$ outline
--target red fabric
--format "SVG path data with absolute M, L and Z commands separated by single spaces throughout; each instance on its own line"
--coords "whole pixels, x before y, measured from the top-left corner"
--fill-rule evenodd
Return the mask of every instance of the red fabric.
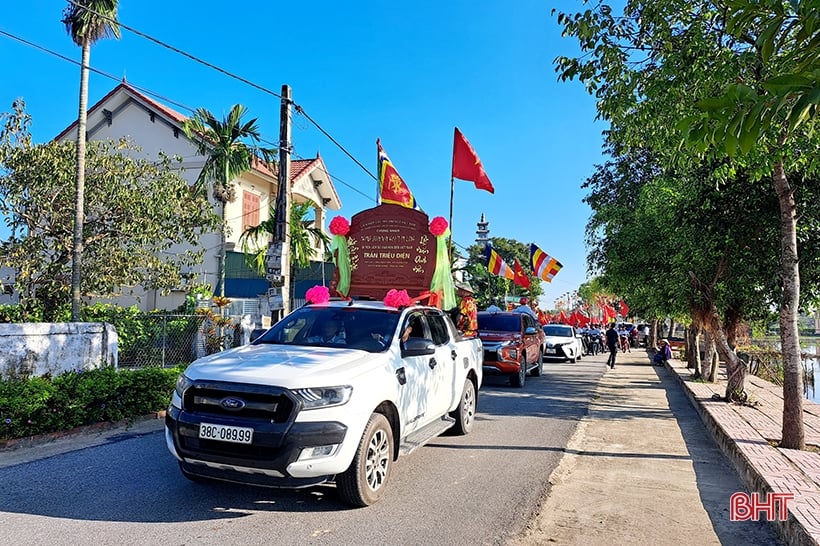
M 528 289 L 530 286 L 530 280 L 525 273 L 522 268 L 518 260 L 516 258 L 514 261 L 514 277 L 513 282 L 523 288 Z
M 482 164 L 473 148 L 456 126 L 454 133 L 453 161 L 452 162 L 452 176 L 462 180 L 473 181 L 477 189 L 485 190 L 494 194 L 494 188 L 485 171 Z
M 605 304 L 603 308 L 604 322 L 607 323 L 615 321 L 617 314 L 615 310 L 611 305 Z
M 563 310 L 562 309 L 557 317 L 555 317 L 556 322 L 560 323 L 561 324 L 567 324 L 568 322 L 568 318 L 565 314 Z
M 627 317 L 630 309 L 625 302 L 625 301 L 621 300 L 620 303 L 620 313 L 623 317 Z

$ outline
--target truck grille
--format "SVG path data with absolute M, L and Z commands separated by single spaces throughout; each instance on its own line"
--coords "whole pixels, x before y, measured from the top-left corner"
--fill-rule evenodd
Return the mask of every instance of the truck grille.
M 262 420 L 273 423 L 283 423 L 290 420 L 296 407 L 295 402 L 287 395 L 285 390 L 280 388 L 254 385 L 207 383 L 196 383 L 185 391 L 183 402 L 184 411 L 199 415 L 212 415 L 253 420 Z

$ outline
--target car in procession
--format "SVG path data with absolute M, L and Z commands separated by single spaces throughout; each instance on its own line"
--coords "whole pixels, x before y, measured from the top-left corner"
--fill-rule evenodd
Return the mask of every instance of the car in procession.
M 483 373 L 481 340 L 461 336 L 447 314 L 438 308 L 419 305 L 397 308 L 373 301 L 332 301 L 319 305 L 307 304 L 286 316 L 249 345 L 206 356 L 192 363 L 180 376 L 167 411 L 165 433 L 167 447 L 179 463 L 182 474 L 195 481 L 218 480 L 284 488 L 306 487 L 334 481 L 341 499 L 357 507 L 376 503 L 384 494 L 395 460 L 448 430 L 464 435 L 472 430 Z
M 523 388 L 528 373 L 539 377 L 542 373 L 542 366 L 544 335 L 537 320 L 528 314 L 516 312 L 484 312 L 477 313 L 478 325 L 478 334 L 483 346 L 483 367 L 486 374 L 508 376 L 512 387 Z
M 581 337 L 577 330 L 572 325 L 558 324 L 548 324 L 543 326 L 543 331 L 546 337 L 545 342 L 544 358 L 549 359 L 560 359 L 574 363 L 583 356 L 583 345 Z

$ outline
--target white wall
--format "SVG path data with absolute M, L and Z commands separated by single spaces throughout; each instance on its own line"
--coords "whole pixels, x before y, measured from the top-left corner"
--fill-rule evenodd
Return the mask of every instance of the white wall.
M 28 324 L 0 324 L 0 378 L 17 377 L 22 375 L 41 376 L 47 373 L 54 375 L 70 370 L 88 370 L 106 365 L 117 366 L 118 337 L 113 325 L 105 323 L 30 323 Z

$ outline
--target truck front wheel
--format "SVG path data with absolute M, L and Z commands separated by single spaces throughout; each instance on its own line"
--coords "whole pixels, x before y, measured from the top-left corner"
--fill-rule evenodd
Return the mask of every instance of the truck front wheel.
M 526 380 L 527 370 L 527 364 L 526 355 L 522 354 L 519 364 L 519 370 L 517 373 L 510 375 L 510 382 L 513 387 L 518 388 L 523 388 Z
M 336 482 L 337 488 L 342 499 L 350 504 L 357 506 L 368 506 L 380 500 L 384 493 L 392 470 L 393 446 L 393 437 L 391 425 L 383 414 L 374 413 L 370 418 L 361 439 L 355 456 L 348 469 L 343 473 L 337 476 Z

